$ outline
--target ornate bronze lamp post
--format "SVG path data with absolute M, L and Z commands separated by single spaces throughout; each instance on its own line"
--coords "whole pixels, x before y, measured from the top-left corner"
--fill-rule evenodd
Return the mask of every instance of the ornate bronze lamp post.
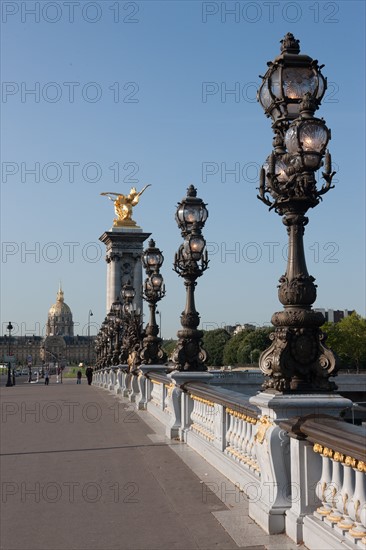
M 197 329 L 200 319 L 199 315 L 195 308 L 194 291 L 196 284 L 196 279 L 202 275 L 208 266 L 207 250 L 205 248 L 206 243 L 201 231 L 204 226 L 208 216 L 208 212 L 205 204 L 197 195 L 196 190 L 192 184 L 187 191 L 187 195 L 178 205 L 175 218 L 184 240 L 178 251 L 175 255 L 174 268 L 177 274 L 183 278 L 186 289 L 186 306 L 181 315 L 181 321 L 182 329 L 177 332 L 178 343 L 173 353 L 173 360 L 178 371 L 207 371 L 205 364 L 207 356 L 206 352 L 201 346 L 201 339 L 204 333 Z
M 140 357 L 143 363 L 150 365 L 153 364 L 162 364 L 168 359 L 161 347 L 162 339 L 158 337 L 159 331 L 159 327 L 156 321 L 156 305 L 165 295 L 165 287 L 162 275 L 160 273 L 160 268 L 163 264 L 164 258 L 160 250 L 155 245 L 155 241 L 151 239 L 148 247 L 143 253 L 142 258 L 142 262 L 147 275 L 144 283 L 143 296 L 149 305 L 150 315 L 149 323 L 146 327 Z
M 93 312 L 90 310 L 89 309 L 88 316 L 88 366 L 90 366 L 90 350 L 91 346 L 90 337 L 90 319 L 93 315 Z
M 12 387 L 13 385 L 11 378 L 11 363 L 10 359 L 11 355 L 11 331 L 13 330 L 13 326 L 9 320 L 9 322 L 7 326 L 8 333 L 8 373 L 6 387 Z
M 101 330 L 100 328 L 101 336 L 102 347 L 101 354 L 101 367 L 105 368 L 109 365 L 107 360 L 108 354 L 108 325 L 107 318 L 105 318 L 101 325 Z
M 121 291 L 123 302 L 123 330 L 122 351 L 120 357 L 123 361 L 128 363 L 131 371 L 135 369 L 140 364 L 139 353 L 143 336 L 141 315 L 140 311 L 135 311 L 133 307 L 133 301 L 136 293 L 132 285 L 128 282 L 123 286 Z
M 258 93 L 258 99 L 268 116 L 272 118 L 275 136 L 273 141 L 274 149 L 261 170 L 259 193 L 258 198 L 280 215 L 289 235 L 289 249 L 286 273 L 280 279 L 278 295 L 285 310 L 273 314 L 272 319 L 275 330 L 270 336 L 274 343 L 262 354 L 258 364 L 267 378 L 263 387 L 267 390 L 288 391 L 314 391 L 335 389 L 335 384 L 328 379 L 336 374 L 335 356 L 324 344 L 326 337 L 319 328 L 326 321 L 322 314 L 311 309 L 316 297 L 315 279 L 307 272 L 303 241 L 304 228 L 308 221 L 305 213 L 320 202 L 321 196 L 332 188 L 331 182 L 333 175 L 330 154 L 326 148 L 330 137 L 330 131 L 323 120 L 314 117 L 326 89 L 326 82 L 316 61 L 305 55 L 300 55 L 299 41 L 289 32 L 281 42 L 283 52 L 269 66 Z M 325 184 L 318 190 L 315 173 L 322 165 Z
M 115 316 L 114 312 L 111 307 L 111 309 L 106 317 L 107 321 L 108 348 L 107 359 L 107 366 L 113 366 L 113 360 L 115 353 Z
M 119 361 L 119 357 L 121 352 L 121 336 L 123 324 L 123 305 L 118 297 L 112 304 L 111 308 L 111 312 L 113 316 L 113 323 L 112 321 L 114 343 L 113 347 L 113 351 L 112 364 L 117 365 Z

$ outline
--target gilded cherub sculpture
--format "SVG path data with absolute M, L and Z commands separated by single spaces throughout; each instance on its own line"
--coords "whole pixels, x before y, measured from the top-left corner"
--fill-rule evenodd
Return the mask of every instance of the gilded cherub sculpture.
M 107 196 L 110 200 L 114 202 L 114 206 L 116 217 L 113 221 L 113 226 L 118 227 L 132 227 L 136 226 L 136 222 L 132 219 L 132 215 L 133 207 L 137 205 L 140 197 L 143 193 L 151 184 L 147 184 L 140 192 L 137 192 L 136 188 L 132 187 L 129 194 L 127 196 L 119 193 L 109 192 L 104 192 L 100 194 L 103 196 Z

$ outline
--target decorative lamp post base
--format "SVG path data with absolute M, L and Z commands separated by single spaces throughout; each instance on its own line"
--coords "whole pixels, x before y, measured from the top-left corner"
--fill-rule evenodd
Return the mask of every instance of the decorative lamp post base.
M 270 347 L 261 354 L 259 361 L 259 366 L 265 376 L 269 377 L 262 386 L 264 390 L 274 390 L 278 392 L 295 391 L 299 392 L 324 391 L 333 391 L 338 388 L 335 383 L 328 380 L 332 373 L 336 374 L 336 361 L 333 352 L 325 346 L 326 335 L 319 328 L 324 322 L 324 318 L 321 313 L 310 310 L 290 308 L 274 314 L 272 318 L 272 323 L 276 327 L 274 332 L 270 334 L 270 338 L 273 342 Z
M 178 339 L 179 339 L 176 347 L 173 353 L 172 358 L 178 371 L 187 371 L 204 372 L 208 370 L 205 364 L 207 358 L 207 353 L 201 346 L 201 340 L 203 336 L 203 332 L 199 330 L 185 328 L 177 332 Z

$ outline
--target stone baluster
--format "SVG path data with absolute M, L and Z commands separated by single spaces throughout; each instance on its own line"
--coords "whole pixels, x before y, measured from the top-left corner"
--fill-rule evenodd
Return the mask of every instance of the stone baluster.
M 349 534 L 355 539 L 361 539 L 366 536 L 366 464 L 359 460 L 357 466 L 354 464 L 355 478 L 355 488 L 354 493 L 349 503 L 348 510 L 350 518 L 354 521 L 355 525 L 350 529 Z
M 115 380 L 115 373 L 113 368 L 111 368 L 109 374 L 109 379 L 108 388 L 111 392 L 112 391 L 114 390 Z
M 256 455 L 256 448 L 254 444 L 254 437 L 256 430 L 255 421 L 253 420 L 248 422 L 249 425 L 248 430 L 248 434 L 249 438 L 248 445 L 249 465 L 255 469 L 255 470 L 259 471 L 259 466 L 257 462 Z
M 198 423 L 197 422 L 197 413 L 198 401 L 192 397 L 193 405 L 192 413 L 191 414 L 191 418 L 192 424 Z
M 342 513 L 342 518 L 336 525 L 343 531 L 348 531 L 353 527 L 354 523 L 350 517 L 348 511 L 349 502 L 352 497 L 354 493 L 355 481 L 355 477 L 353 468 L 354 464 L 354 460 L 350 457 L 346 457 L 344 464 L 344 474 L 342 488 L 339 494 L 339 497 L 337 505 L 338 510 Z
M 247 462 L 248 452 L 247 454 L 248 438 L 249 426 L 250 426 L 247 420 L 243 420 L 242 425 L 243 427 L 241 436 L 240 447 L 240 453 L 242 457 L 241 461 L 245 463 Z
M 322 502 L 322 506 L 318 507 L 317 512 L 320 516 L 326 516 L 330 514 L 332 510 L 332 504 L 331 506 L 332 498 L 331 491 L 327 490 L 330 484 L 332 479 L 332 463 L 328 453 L 329 453 L 329 449 L 325 448 L 318 444 L 315 444 L 313 450 L 317 452 L 321 453 L 322 459 L 322 470 L 321 477 L 317 485 L 316 494 L 321 502 Z
M 254 459 L 255 455 L 256 457 L 256 452 L 254 443 L 254 439 L 255 427 L 254 421 L 248 421 L 249 426 L 248 427 L 248 442 L 247 451 L 249 458 L 249 465 L 254 467 L 256 465 L 256 461 Z
M 246 424 L 245 420 L 241 419 L 240 424 L 240 429 L 239 436 L 237 440 L 237 448 L 239 461 L 242 461 L 243 453 L 243 441 L 245 436 L 246 428 Z
M 207 412 L 209 425 L 209 431 L 213 438 L 215 437 L 215 420 L 216 412 L 214 404 L 213 406 L 209 405 L 207 408 Z
M 114 391 L 116 394 L 121 394 L 122 390 L 122 371 L 119 367 L 116 372 L 116 378 L 115 382 Z
M 229 428 L 227 434 L 227 448 L 228 452 L 232 447 L 232 443 L 234 435 L 234 419 L 235 421 L 233 414 L 229 413 L 228 415 L 229 419 Z
M 130 388 L 129 395 L 128 397 L 130 402 L 135 402 L 139 395 L 139 391 L 138 376 L 135 374 L 131 374 L 130 377 Z
M 204 413 L 204 405 L 200 400 L 198 403 L 198 423 L 200 427 L 202 427 L 204 423 L 203 421 Z
M 342 460 L 344 460 L 344 455 L 336 451 L 331 459 L 332 473 L 331 481 L 328 486 L 327 490 L 330 494 L 329 499 L 327 499 L 332 508 L 331 512 L 326 516 L 327 522 L 334 524 L 338 523 L 341 519 L 342 515 L 337 507 L 338 502 L 340 502 L 341 498 L 341 494 L 340 494 L 343 482 L 343 471 Z
M 239 418 L 238 420 L 237 414 L 234 413 L 234 417 L 233 432 L 231 445 L 234 452 L 235 454 L 236 450 L 236 443 L 238 432 Z
M 238 414 L 237 413 L 236 421 L 237 419 L 236 426 L 235 436 L 234 438 L 233 445 L 235 453 L 234 457 L 236 461 L 240 461 L 240 455 L 239 457 L 240 451 L 240 447 L 239 443 L 241 435 L 242 429 L 242 425 L 243 423 Z
M 127 397 L 128 396 L 127 381 L 127 371 L 123 369 L 120 370 L 122 370 L 121 381 L 121 394 L 123 397 Z

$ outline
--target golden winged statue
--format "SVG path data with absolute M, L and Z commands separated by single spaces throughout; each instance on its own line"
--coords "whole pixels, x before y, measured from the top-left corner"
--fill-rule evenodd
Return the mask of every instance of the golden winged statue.
M 147 184 L 140 192 L 137 192 L 136 187 L 131 187 L 129 195 L 124 195 L 119 193 L 111 192 L 102 192 L 101 195 L 103 196 L 107 196 L 110 200 L 114 202 L 114 206 L 116 217 L 113 221 L 113 226 L 118 227 L 132 227 L 136 226 L 136 222 L 132 219 L 132 215 L 133 207 L 137 205 L 140 197 L 143 193 L 151 184 Z

